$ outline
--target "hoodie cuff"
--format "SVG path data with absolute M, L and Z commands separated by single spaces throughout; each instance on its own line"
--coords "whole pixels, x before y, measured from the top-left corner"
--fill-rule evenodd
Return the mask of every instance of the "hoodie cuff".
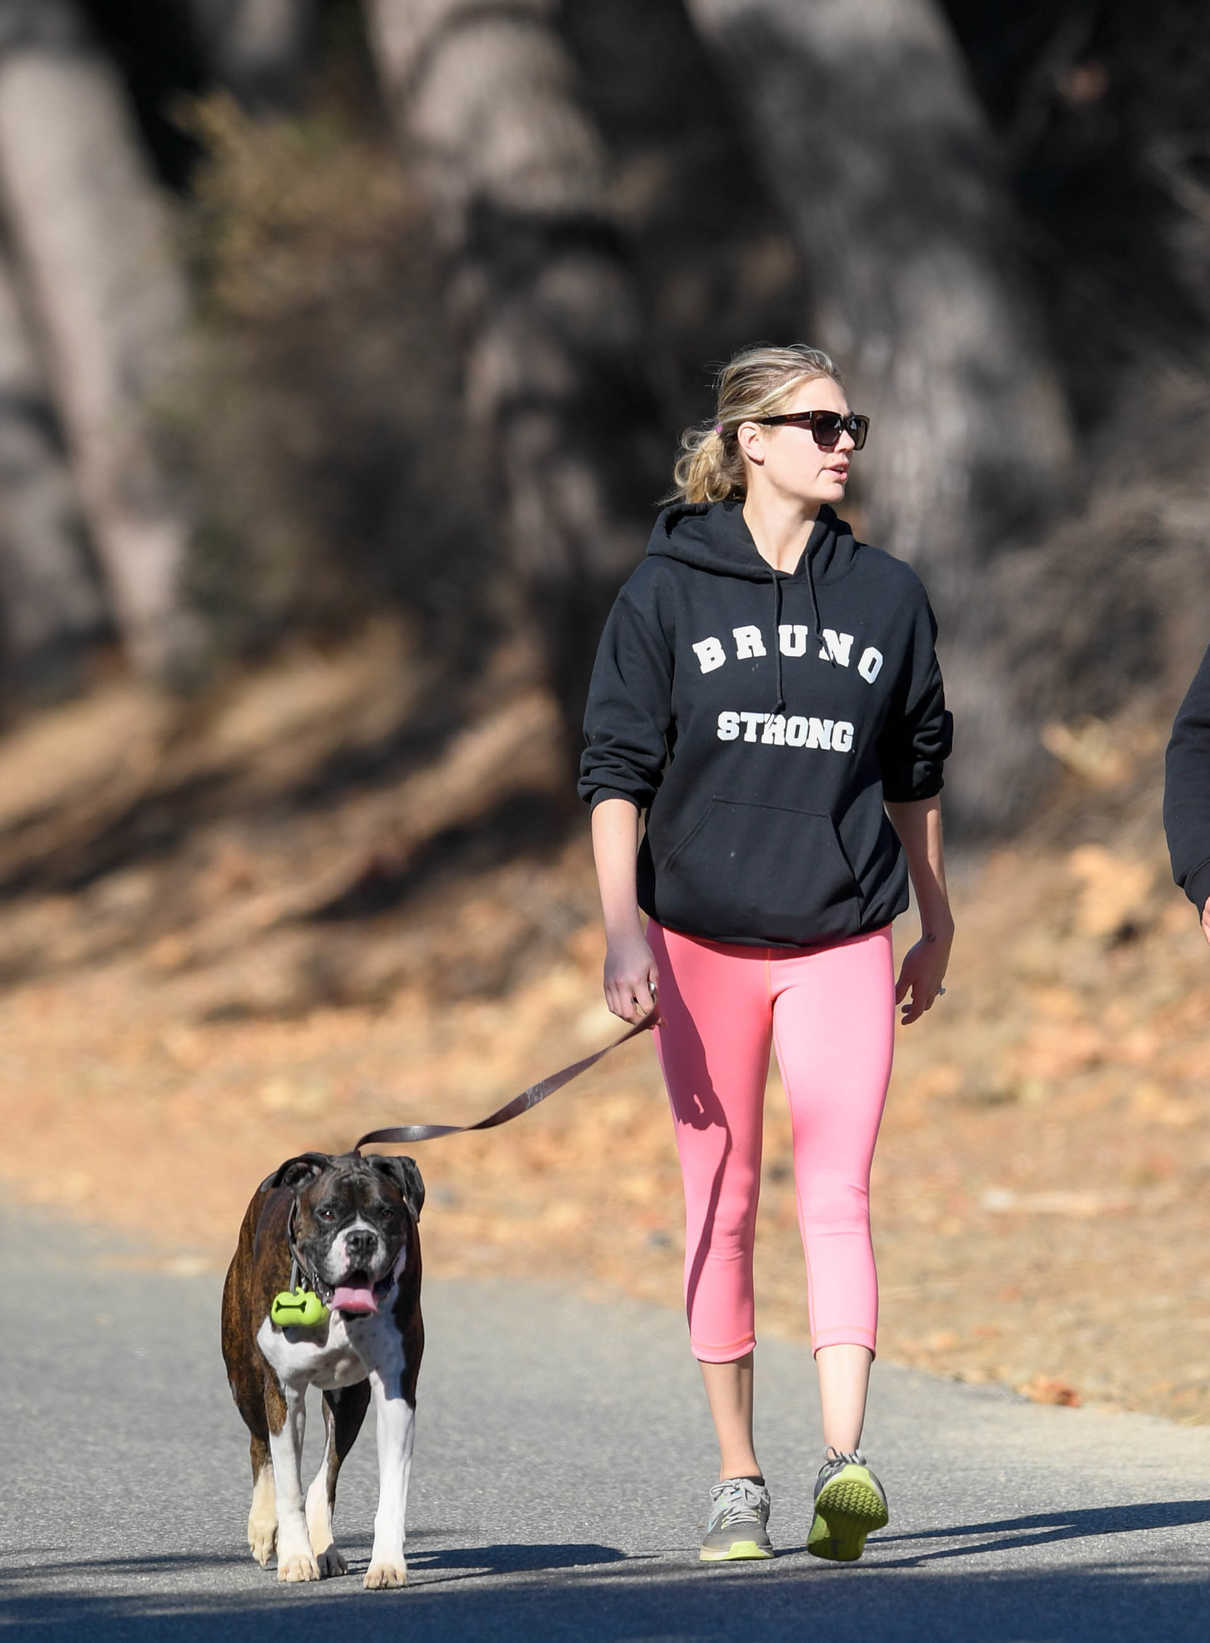
M 1183 888 L 1200 915 L 1210 895 L 1210 856 L 1186 877 Z
M 598 787 L 588 794 L 584 795 L 591 809 L 595 810 L 598 804 L 608 799 L 622 799 L 634 806 L 640 812 L 644 806 L 634 794 L 618 788 L 604 787 Z
M 916 769 L 910 784 L 903 788 L 892 782 L 883 781 L 883 799 L 892 803 L 914 802 L 932 798 L 941 792 L 944 784 L 942 767 L 938 765 Z

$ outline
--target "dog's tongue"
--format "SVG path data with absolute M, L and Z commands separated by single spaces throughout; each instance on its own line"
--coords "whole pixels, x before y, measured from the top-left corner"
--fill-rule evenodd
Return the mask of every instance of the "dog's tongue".
M 330 1309 L 353 1314 L 369 1314 L 378 1312 L 378 1304 L 371 1288 L 359 1286 L 341 1286 L 335 1290 L 329 1303 Z

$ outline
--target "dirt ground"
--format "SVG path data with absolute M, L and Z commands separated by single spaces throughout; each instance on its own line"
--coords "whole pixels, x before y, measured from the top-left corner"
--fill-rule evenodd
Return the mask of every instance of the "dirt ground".
M 616 1034 L 598 993 L 602 947 L 584 818 L 563 801 L 552 704 L 529 682 L 524 658 L 503 655 L 458 705 L 423 698 L 403 640 L 384 626 L 343 651 L 298 654 L 183 716 L 119 681 L 29 722 L 0 741 L 0 872 L 6 931 L 0 964 L 1 1170 L 10 1199 L 56 1205 L 134 1236 L 148 1263 L 182 1272 L 224 1266 L 251 1190 L 283 1158 L 305 1149 L 344 1150 L 367 1128 L 400 1121 L 468 1122 Z M 959 933 L 944 1003 L 901 1036 L 872 1192 L 882 1291 L 881 1355 L 966 1381 L 1002 1381 L 1043 1401 L 1145 1410 L 1184 1422 L 1210 1421 L 1210 1283 L 1203 1256 L 1210 1233 L 1210 960 L 1191 909 L 1171 885 L 1159 822 L 1158 782 L 1166 724 L 1051 726 L 1046 742 L 1065 770 L 1057 796 L 1026 839 L 954 868 Z M 680 1305 L 680 1185 L 652 1046 L 640 1038 L 511 1127 L 414 1148 L 430 1192 L 421 1228 L 430 1273 L 531 1274 Z M 771 1080 L 758 1251 L 758 1329 L 805 1339 L 805 1302 L 783 1101 Z

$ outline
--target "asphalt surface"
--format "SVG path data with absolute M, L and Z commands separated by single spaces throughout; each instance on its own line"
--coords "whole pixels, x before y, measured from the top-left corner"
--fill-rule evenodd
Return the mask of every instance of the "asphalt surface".
M 190 1274 L 138 1266 L 137 1251 L 11 1205 L 0 1212 L 0 1263 L 6 1300 L 0 1356 L 7 1413 L 0 1557 L 0 1627 L 30 1638 L 267 1640 L 328 1635 L 364 1640 L 592 1639 L 646 1643 L 706 1639 L 875 1638 L 893 1643 L 1122 1643 L 1153 1636 L 1174 1643 L 1210 1638 L 1210 1432 L 1142 1417 L 1039 1407 L 1002 1391 L 967 1387 L 879 1364 L 865 1442 L 891 1498 L 892 1521 L 856 1566 L 830 1566 L 804 1553 L 820 1446 L 811 1360 L 801 1345 L 765 1338 L 758 1348 L 758 1448 L 774 1497 L 772 1562 L 701 1566 L 695 1552 L 713 1465 L 709 1424 L 679 1311 L 572 1295 L 542 1283 L 425 1281 L 428 1348 L 420 1377 L 417 1449 L 409 1511 L 407 1590 L 364 1592 L 376 1491 L 372 1419 L 342 1477 L 335 1531 L 352 1573 L 317 1584 L 284 1587 L 250 1560 L 244 1537 L 249 1491 L 246 1437 L 227 1390 L 218 1345 L 219 1273 Z M 321 1422 L 315 1406 L 307 1451 L 312 1466 Z

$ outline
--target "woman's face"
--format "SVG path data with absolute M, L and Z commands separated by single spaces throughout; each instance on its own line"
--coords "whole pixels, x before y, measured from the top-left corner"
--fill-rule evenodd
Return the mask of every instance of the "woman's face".
M 748 495 L 766 490 L 813 511 L 824 503 L 835 504 L 843 500 L 854 443 L 848 431 L 842 431 L 835 446 L 829 450 L 821 449 L 809 427 L 789 425 L 767 426 L 742 422 L 736 434 L 747 461 Z M 825 410 L 847 415 L 849 408 L 844 391 L 831 378 L 816 378 L 803 383 L 778 413 Z

